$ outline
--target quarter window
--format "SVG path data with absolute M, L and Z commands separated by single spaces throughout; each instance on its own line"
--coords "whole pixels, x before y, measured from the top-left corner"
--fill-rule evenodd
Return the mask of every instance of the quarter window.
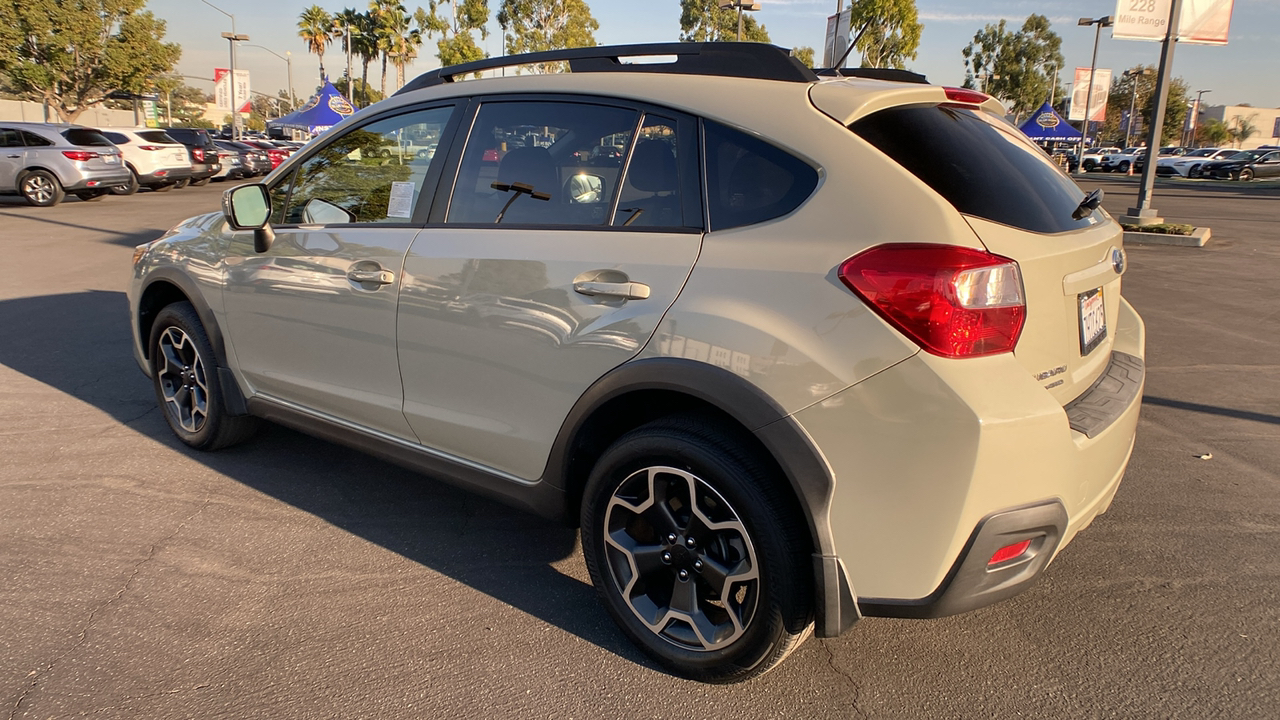
M 42 147 L 53 146 L 55 143 L 35 133 L 23 130 L 21 136 L 27 147 Z
M 321 148 L 284 182 L 273 188 L 273 203 L 278 221 L 284 224 L 322 224 L 410 223 L 412 219 L 432 164 L 436 159 L 436 147 L 453 111 L 452 106 L 413 112 L 384 119 L 350 130 Z
M 705 128 L 710 223 L 713 231 L 754 224 L 781 217 L 795 210 L 811 195 L 818 182 L 818 173 L 813 167 L 785 151 L 759 139 L 717 123 L 706 121 Z
M 0 128 L 0 147 L 23 147 L 23 142 L 17 131 L 5 128 Z
M 555 102 L 495 102 L 481 106 L 469 137 L 447 216 L 448 223 L 603 226 L 607 224 L 621 173 L 638 121 L 637 111 L 597 105 Z

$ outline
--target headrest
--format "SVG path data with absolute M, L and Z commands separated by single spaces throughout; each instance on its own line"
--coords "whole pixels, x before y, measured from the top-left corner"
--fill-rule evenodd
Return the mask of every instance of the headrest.
M 677 190 L 678 176 L 675 159 L 668 142 L 650 139 L 641 141 L 635 149 L 628 172 L 629 183 L 636 189 L 645 192 L 669 192 Z

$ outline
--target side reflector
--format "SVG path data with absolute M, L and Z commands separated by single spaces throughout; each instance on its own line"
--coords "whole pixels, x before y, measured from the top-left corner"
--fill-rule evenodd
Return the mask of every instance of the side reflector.
M 1021 556 L 1029 547 L 1031 543 L 1031 538 L 1023 541 L 1010 545 L 1004 547 L 995 552 L 987 564 L 990 567 Z

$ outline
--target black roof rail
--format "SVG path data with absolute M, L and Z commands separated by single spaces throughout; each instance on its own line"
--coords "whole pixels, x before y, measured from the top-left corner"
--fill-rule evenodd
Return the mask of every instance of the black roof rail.
M 901 69 L 885 68 L 829 68 L 814 71 L 820 77 L 852 77 L 921 84 L 930 84 L 924 75 Z
M 395 95 L 451 82 L 468 74 L 505 67 L 567 61 L 572 72 L 626 72 L 684 74 L 748 78 L 809 83 L 817 81 L 818 77 L 783 48 L 765 43 L 707 42 L 703 43 L 670 43 L 605 46 L 566 49 L 493 58 L 437 69 L 419 76 L 402 87 Z M 623 63 L 626 57 L 675 56 L 675 62 L 641 63 Z

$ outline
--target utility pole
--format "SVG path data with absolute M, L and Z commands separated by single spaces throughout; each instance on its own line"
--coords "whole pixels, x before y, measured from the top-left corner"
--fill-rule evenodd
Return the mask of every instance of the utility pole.
M 1136 207 L 1128 208 L 1128 214 L 1121 218 L 1122 222 L 1139 225 L 1158 224 L 1164 221 L 1151 206 L 1151 196 L 1154 190 L 1155 172 L 1155 163 L 1150 155 L 1152 147 L 1159 147 L 1161 139 L 1165 117 L 1175 49 L 1178 36 L 1183 0 L 1172 0 L 1167 33 L 1162 45 L 1159 73 L 1157 80 L 1156 95 L 1151 124 L 1148 130 L 1148 159 L 1144 166 L 1141 184 Z
M 1201 111 L 1202 103 L 1201 101 L 1203 94 L 1211 92 L 1213 90 L 1206 89 L 1197 91 L 1197 96 L 1193 112 L 1190 141 L 1186 145 L 1195 145 L 1197 142 L 1196 137 L 1198 130 L 1198 117 Z

